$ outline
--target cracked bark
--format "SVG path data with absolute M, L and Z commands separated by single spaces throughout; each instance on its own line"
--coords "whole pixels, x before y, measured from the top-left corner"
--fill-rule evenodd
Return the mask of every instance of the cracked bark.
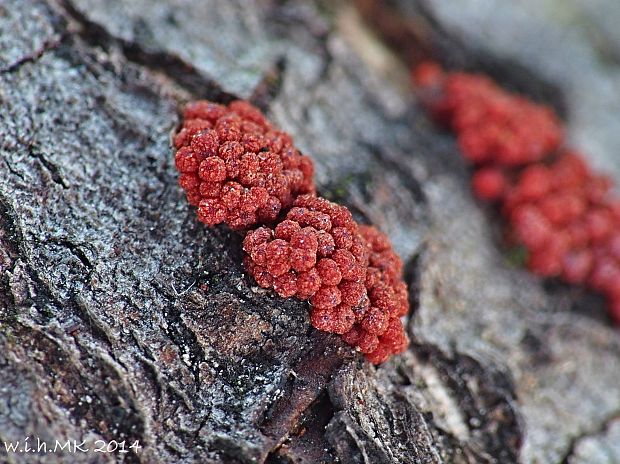
M 83 454 L 9 455 L 0 447 L 1 459 L 16 462 L 294 462 L 415 463 L 528 461 L 541 446 L 541 462 L 556 462 L 593 429 L 613 440 L 613 419 L 620 398 L 600 398 L 620 380 L 619 337 L 607 324 L 564 309 L 565 290 L 549 296 L 535 279 L 506 266 L 485 217 L 467 193 L 466 172 L 449 137 L 432 129 L 401 84 L 403 73 L 387 50 L 359 48 L 360 38 L 374 39 L 348 2 L 200 2 L 52 0 L 6 0 L 0 15 L 0 134 L 0 347 L 0 436 L 3 442 L 39 436 L 42 440 L 140 440 L 139 453 L 109 455 Z M 378 368 L 368 365 L 334 337 L 310 329 L 305 303 L 280 299 L 256 286 L 242 271 L 240 237 L 222 228 L 207 230 L 198 224 L 177 186 L 169 142 L 180 103 L 200 96 L 223 102 L 236 97 L 253 99 L 316 160 L 319 191 L 350 206 L 360 220 L 373 221 L 389 234 L 405 262 L 414 307 L 409 328 L 413 343 L 409 351 Z M 566 418 L 566 424 L 548 428 L 548 414 Z M 558 94 L 543 85 L 541 92 L 552 99 Z

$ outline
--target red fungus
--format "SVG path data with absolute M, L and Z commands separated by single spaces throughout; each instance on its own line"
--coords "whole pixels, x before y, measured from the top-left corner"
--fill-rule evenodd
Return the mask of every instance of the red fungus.
M 210 226 L 224 222 L 234 229 L 246 229 L 262 223 L 274 221 L 282 209 L 290 206 L 297 195 L 314 192 L 312 161 L 297 150 L 288 135 L 275 129 L 258 109 L 243 101 L 235 101 L 226 106 L 204 101 L 187 104 L 183 116 L 183 124 L 173 140 L 176 148 L 175 162 L 180 174 L 179 183 L 186 193 L 189 203 L 198 207 L 198 216 L 201 221 Z
M 508 196 L 511 200 L 504 205 L 504 213 L 508 215 L 508 221 L 518 241 L 524 244 L 530 253 L 528 265 L 532 271 L 544 276 L 560 275 L 570 283 L 589 283 L 593 288 L 602 289 L 597 271 L 602 257 L 614 254 L 603 251 L 613 249 L 612 232 L 620 227 L 620 222 L 613 212 L 613 200 L 606 192 L 608 183 L 604 179 L 589 172 L 580 156 L 572 152 L 559 153 L 556 161 L 546 166 L 532 165 L 517 176 L 514 185 L 510 187 Z M 594 276 L 588 278 L 592 271 Z M 615 265 L 620 266 L 620 261 Z
M 456 132 L 460 148 L 465 158 L 475 165 L 471 188 L 479 199 L 497 201 L 507 221 L 510 236 L 528 251 L 527 267 L 533 272 L 544 277 L 559 277 L 572 284 L 581 284 L 604 294 L 609 302 L 610 315 L 620 324 L 620 206 L 620 202 L 610 195 L 611 180 L 592 172 L 582 155 L 567 150 L 557 151 L 562 139 L 562 132 L 557 117 L 549 108 L 534 104 L 521 97 L 507 93 L 486 77 L 461 73 L 446 73 L 435 63 L 423 63 L 413 71 L 413 80 L 420 88 L 420 95 L 433 118 Z
M 508 186 L 508 182 L 504 173 L 501 169 L 497 168 L 490 167 L 481 169 L 474 173 L 472 180 L 472 188 L 477 197 L 483 200 L 492 201 L 501 199 L 505 193 Z
M 361 225 L 360 232 L 366 241 L 369 251 L 369 266 L 365 283 L 370 302 L 370 308 L 356 330 L 356 335 L 364 339 L 376 337 L 378 342 L 376 347 L 369 351 L 365 352 L 368 359 L 374 363 L 380 363 L 386 360 L 390 355 L 402 352 L 408 346 L 408 341 L 399 317 L 406 315 L 409 308 L 408 293 L 406 285 L 402 279 L 402 262 L 393 250 L 387 237 L 373 226 Z
M 524 98 L 506 92 L 485 76 L 462 73 L 443 73 L 435 64 L 424 63 L 417 68 L 413 76 L 415 83 L 420 87 L 423 99 L 434 119 L 456 132 L 459 145 L 465 158 L 476 164 L 494 163 L 506 166 L 516 166 L 538 161 L 557 149 L 562 139 L 562 132 L 559 120 L 550 108 L 533 103 Z
M 263 227 L 247 233 L 243 246 L 246 253 L 245 264 L 248 270 L 261 286 L 274 289 L 281 297 L 296 296 L 301 299 L 309 299 L 312 306 L 311 319 L 313 326 L 325 331 L 342 334 L 348 331 L 358 319 L 362 318 L 368 306 L 368 299 L 364 285 L 368 263 L 368 250 L 349 211 L 344 207 L 312 195 L 302 195 L 295 200 L 285 219 L 273 229 Z
M 403 351 L 408 343 L 400 319 L 408 310 L 407 288 L 401 278 L 402 263 L 392 249 L 386 236 L 369 226 L 358 226 L 348 209 L 314 195 L 313 163 L 294 148 L 290 137 L 272 127 L 259 110 L 246 102 L 236 101 L 226 106 L 203 100 L 186 105 L 183 124 L 173 140 L 176 148 L 175 162 L 180 174 L 179 183 L 186 193 L 189 202 L 198 208 L 198 218 L 209 226 L 224 223 L 233 229 L 247 231 L 243 244 L 244 264 L 260 287 L 273 289 L 280 296 L 309 300 L 311 305 L 310 323 L 317 329 L 339 334 L 350 344 L 359 348 L 372 363 L 381 363 L 391 355 Z
M 285 219 L 273 229 L 264 227 L 248 232 L 244 241 L 245 266 L 260 286 L 273 289 L 282 297 L 295 296 L 300 299 L 309 299 L 311 306 L 311 323 L 317 329 L 342 335 L 346 342 L 359 348 L 372 363 L 382 363 L 392 354 L 402 352 L 408 344 L 400 319 L 408 310 L 407 288 L 402 279 L 402 262 L 392 249 L 386 236 L 371 226 L 358 226 L 346 208 L 313 195 L 305 195 L 297 198 Z

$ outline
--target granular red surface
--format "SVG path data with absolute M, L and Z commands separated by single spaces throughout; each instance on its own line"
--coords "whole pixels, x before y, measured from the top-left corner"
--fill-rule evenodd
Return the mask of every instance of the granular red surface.
M 475 164 L 497 164 L 505 166 L 518 166 L 541 160 L 560 146 L 563 133 L 559 119 L 551 108 L 531 102 L 525 98 L 506 92 L 486 76 L 456 72 L 452 73 L 444 73 L 435 63 L 422 63 L 414 72 L 414 81 L 426 90 L 424 94 L 430 113 L 437 122 L 446 126 L 455 132 L 461 150 L 465 158 Z
M 348 343 L 359 348 L 374 363 L 384 362 L 391 354 L 401 352 L 408 343 L 399 318 L 407 313 L 408 305 L 407 289 L 402 279 L 402 263 L 393 251 L 386 237 L 371 226 L 359 226 L 345 207 L 311 195 L 305 195 L 297 198 L 285 219 L 273 229 L 262 227 L 248 233 L 244 241 L 245 266 L 260 286 L 273 289 L 282 297 L 295 297 L 309 300 L 311 304 L 311 322 L 314 327 L 324 331 L 341 334 Z
M 544 277 L 558 277 L 571 284 L 580 284 L 605 295 L 609 302 L 610 315 L 620 324 L 620 202 L 611 192 L 612 183 L 610 179 L 591 170 L 584 157 L 573 151 L 560 147 L 563 132 L 558 118 L 550 108 L 536 104 L 504 91 L 487 77 L 462 73 L 447 73 L 434 63 L 423 63 L 414 70 L 413 79 L 419 87 L 422 100 L 434 119 L 455 132 L 464 157 L 473 164 L 472 189 L 478 198 L 494 202 L 506 219 L 509 237 L 528 251 L 527 267 L 533 272 Z
M 175 161 L 180 174 L 179 182 L 191 204 L 198 207 L 198 218 L 209 226 L 223 223 L 236 230 L 247 231 L 243 244 L 245 266 L 260 286 L 273 289 L 280 296 L 309 300 L 311 307 L 310 321 L 317 329 L 342 335 L 345 341 L 361 350 L 371 362 L 379 363 L 404 350 L 408 343 L 400 318 L 408 312 L 407 288 L 402 279 L 402 263 L 392 249 L 387 237 L 371 226 L 358 226 L 347 208 L 314 195 L 312 161 L 295 150 L 290 136 L 273 128 L 258 109 L 246 102 L 236 101 L 226 106 L 200 100 L 185 107 L 183 124 L 174 139 L 176 150 Z
M 282 209 L 290 207 L 296 195 L 314 192 L 313 173 L 313 164 L 310 158 L 302 155 L 294 146 L 290 136 L 274 128 L 257 108 L 244 101 L 235 101 L 226 106 L 204 101 L 197 101 L 187 105 L 183 115 L 183 125 L 174 138 L 174 143 L 177 150 L 175 157 L 176 166 L 180 174 L 179 183 L 186 193 L 189 203 L 198 207 L 198 218 L 209 226 L 224 223 L 234 229 L 244 229 L 275 220 Z
M 368 313 L 355 330 L 345 336 L 345 340 L 349 343 L 355 343 L 356 339 L 362 350 L 369 350 L 371 346 L 377 346 L 368 352 L 367 357 L 371 362 L 380 363 L 384 361 L 392 354 L 398 353 L 404 350 L 409 343 L 399 318 L 406 315 L 409 308 L 408 293 L 407 288 L 402 278 L 403 267 L 400 259 L 393 250 L 388 238 L 373 226 L 362 225 L 359 230 L 366 242 L 370 251 L 368 268 L 365 283 L 370 301 L 370 309 Z

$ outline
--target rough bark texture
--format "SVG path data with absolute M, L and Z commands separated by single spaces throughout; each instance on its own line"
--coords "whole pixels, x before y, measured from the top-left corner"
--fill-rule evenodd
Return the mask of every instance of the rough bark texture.
M 1 0 L 0 5 L 0 440 L 86 440 L 140 440 L 138 453 L 8 453 L 0 446 L 1 462 L 96 462 L 353 463 L 528 462 L 611 463 L 620 460 L 620 335 L 606 320 L 601 301 L 556 285 L 546 285 L 506 261 L 493 217 L 470 198 L 466 172 L 450 136 L 437 132 L 420 111 L 406 85 L 406 72 L 364 25 L 352 5 L 343 2 L 144 0 Z M 208 230 L 197 223 L 177 184 L 169 143 L 180 103 L 199 96 L 224 102 L 236 97 L 253 99 L 315 159 L 320 193 L 349 205 L 360 220 L 374 222 L 389 234 L 405 262 L 414 307 L 408 327 L 413 341 L 410 350 L 376 369 L 333 338 L 309 327 L 307 305 L 257 288 L 243 272 L 239 236 L 222 228 Z M 550 52 L 566 53 L 566 46 L 587 55 L 587 41 L 545 40 L 545 48 L 515 57 L 513 41 L 481 40 L 480 21 L 460 21 L 449 1 L 386 2 L 393 16 L 371 15 L 383 33 L 398 30 L 420 50 L 433 50 L 456 63 L 498 70 L 508 83 L 557 104 L 598 159 L 611 161 L 607 135 L 620 132 L 587 130 L 587 112 L 572 120 L 584 97 L 579 90 L 617 75 L 617 55 L 590 85 L 559 64 L 545 68 Z M 462 2 L 473 12 L 499 16 L 495 2 Z M 597 76 L 584 59 L 585 75 Z M 380 27 L 391 20 L 398 28 Z M 367 13 L 373 6 L 360 0 Z

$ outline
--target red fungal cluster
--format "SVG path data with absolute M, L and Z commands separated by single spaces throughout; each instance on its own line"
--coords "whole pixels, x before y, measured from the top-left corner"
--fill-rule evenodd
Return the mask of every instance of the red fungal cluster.
M 301 299 L 309 299 L 311 304 L 311 322 L 314 327 L 324 331 L 341 334 L 346 342 L 359 348 L 372 363 L 382 363 L 392 354 L 402 352 L 408 343 L 399 318 L 406 314 L 408 309 L 407 289 L 402 279 L 402 263 L 392 249 L 387 237 L 371 226 L 358 226 L 347 208 L 311 195 L 299 196 L 285 218 L 273 229 L 262 227 L 248 233 L 244 241 L 247 268 L 261 286 L 274 289 L 282 297 L 296 296 Z
M 549 153 L 557 149 L 562 139 L 562 130 L 558 119 L 550 108 L 535 104 L 522 97 L 508 93 L 495 84 L 492 80 L 484 76 L 461 73 L 445 74 L 435 63 L 424 63 L 415 69 L 414 78 L 418 84 L 434 91 L 434 95 L 427 94 L 431 99 L 430 110 L 436 121 L 447 126 L 456 133 L 461 151 L 467 160 L 478 165 L 487 163 L 511 167 L 539 161 Z
M 582 284 L 607 296 L 611 316 L 620 324 L 620 201 L 609 194 L 612 184 L 609 178 L 592 172 L 583 157 L 572 151 L 561 148 L 562 132 L 558 119 L 552 110 L 507 93 L 486 77 L 461 73 L 447 74 L 435 63 L 423 63 L 414 72 L 414 80 L 421 90 L 421 95 L 432 116 L 440 123 L 455 131 L 464 157 L 474 164 L 472 187 L 477 197 L 497 204 L 508 225 L 508 236 L 528 251 L 528 269 L 543 277 L 558 277 L 571 284 Z
M 560 277 L 568 283 L 584 285 L 607 296 L 610 306 L 610 314 L 620 322 L 620 202 L 610 194 L 611 182 L 609 178 L 592 173 L 583 158 L 574 153 L 561 152 L 556 160 L 546 165 L 532 165 L 521 172 L 507 191 L 502 210 L 507 219 L 514 238 L 529 250 L 528 267 L 537 274 L 546 277 Z
M 183 125 L 175 137 L 176 165 L 181 174 L 179 181 L 191 204 L 198 207 L 198 218 L 208 225 L 224 223 L 233 229 L 247 231 L 243 244 L 245 253 L 244 265 L 260 286 L 274 289 L 279 296 L 309 300 L 311 305 L 311 323 L 317 329 L 342 335 L 346 342 L 360 349 L 371 362 L 377 364 L 404 350 L 408 343 L 400 319 L 408 310 L 407 288 L 402 279 L 402 262 L 392 249 L 387 237 L 371 226 L 359 226 L 347 208 L 314 195 L 312 162 L 295 149 L 289 136 L 274 129 L 258 109 L 246 102 L 236 101 L 227 106 L 200 101 L 186 106 Z
M 401 352 L 406 348 L 408 341 L 402 329 L 400 318 L 408 312 L 409 305 L 407 288 L 401 277 L 403 269 L 402 261 L 393 251 L 388 238 L 372 226 L 360 225 L 360 233 L 368 245 L 369 253 L 369 266 L 366 274 L 365 285 L 369 299 L 370 307 L 363 320 L 345 335 L 345 341 L 353 345 L 357 344 L 361 346 L 363 351 L 370 353 L 366 356 L 374 363 L 381 363 L 393 353 Z
M 364 303 L 365 289 L 363 285 L 368 263 L 367 249 L 359 234 L 357 225 L 346 208 L 315 196 L 305 195 L 297 198 L 285 219 L 273 229 L 261 227 L 247 234 L 243 244 L 246 254 L 246 266 L 261 287 L 273 288 L 282 297 L 296 296 L 302 299 L 309 299 L 313 307 L 313 325 L 324 330 L 342 334 L 349 330 L 348 322 L 355 321 L 355 313 L 365 311 Z M 319 320 L 318 315 L 321 311 L 342 314 L 341 321 L 326 316 Z
M 225 106 L 206 101 L 197 101 L 186 106 L 183 116 L 183 125 L 174 138 L 176 167 L 180 173 L 179 183 L 186 193 L 189 203 L 198 207 L 198 216 L 201 221 L 210 226 L 223 223 L 236 230 L 246 229 L 262 223 L 271 222 L 277 218 L 281 210 L 290 207 L 296 195 L 314 192 L 312 161 L 295 149 L 289 136 L 273 128 L 260 111 L 245 101 L 235 101 Z

